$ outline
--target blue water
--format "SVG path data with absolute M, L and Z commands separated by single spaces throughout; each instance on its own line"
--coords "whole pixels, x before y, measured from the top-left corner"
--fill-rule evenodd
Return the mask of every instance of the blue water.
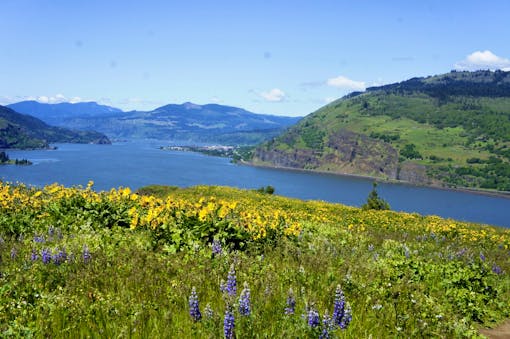
M 7 152 L 11 158 L 26 158 L 33 162 L 33 166 L 0 166 L 0 178 L 5 181 L 20 182 L 31 185 L 42 186 L 56 182 L 69 186 L 78 185 L 86 186 L 89 180 L 95 181 L 95 190 L 108 190 L 113 187 L 125 186 L 135 189 L 145 185 L 156 184 L 172 185 L 184 187 L 202 184 L 234 186 L 240 188 L 256 188 L 269 185 L 275 186 L 276 194 L 291 197 L 337 202 L 353 206 L 362 206 L 372 187 L 372 180 L 366 179 L 305 172 L 253 167 L 233 164 L 228 159 L 208 156 L 196 153 L 171 151 L 161 151 L 159 147 L 169 142 L 141 142 L 117 143 L 111 145 L 57 144 L 58 150 L 14 151 Z M 499 197 L 398 184 L 380 183 L 378 187 L 379 195 L 388 201 L 393 210 L 412 212 L 428 215 L 432 214 L 462 220 L 510 227 L 510 199 Z

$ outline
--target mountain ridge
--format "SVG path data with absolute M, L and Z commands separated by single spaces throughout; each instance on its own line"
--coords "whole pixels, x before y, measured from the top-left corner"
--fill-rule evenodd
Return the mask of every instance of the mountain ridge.
M 168 104 L 149 111 L 135 111 L 107 110 L 108 106 L 104 106 L 92 103 L 101 108 L 99 112 L 93 112 L 86 114 L 82 111 L 77 113 L 72 111 L 73 106 L 66 106 L 67 111 L 56 110 L 52 104 L 48 104 L 20 102 L 8 106 L 19 110 L 23 113 L 31 112 L 43 120 L 50 121 L 59 126 L 67 126 L 76 129 L 82 129 L 96 130 L 105 134 L 112 138 L 124 139 L 129 138 L 145 138 L 185 140 L 192 142 L 220 142 L 230 144 L 255 144 L 274 136 L 297 121 L 302 117 L 289 117 L 254 113 L 238 107 L 215 104 L 200 105 L 189 102 L 181 104 Z M 59 116 L 53 112 L 58 111 Z M 91 110 L 96 109 L 91 106 Z
M 0 148 L 18 148 L 22 149 L 33 148 L 49 148 L 49 143 L 62 142 L 107 144 L 112 142 L 103 134 L 92 131 L 74 131 L 60 127 L 51 126 L 39 119 L 30 115 L 19 113 L 10 108 L 4 106 L 0 106 Z

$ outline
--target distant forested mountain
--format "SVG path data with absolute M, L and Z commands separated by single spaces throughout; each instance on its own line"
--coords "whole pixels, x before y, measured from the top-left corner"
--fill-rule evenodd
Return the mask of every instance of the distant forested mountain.
M 369 88 L 364 92 L 355 92 L 331 103 L 306 117 L 286 132 L 258 147 L 254 154 L 253 162 L 259 164 L 361 175 L 425 184 L 460 187 L 486 188 L 510 191 L 510 72 L 496 71 L 459 72 L 453 71 L 446 74 L 413 79 L 389 85 Z
M 80 117 L 95 117 L 100 116 L 102 117 L 119 115 L 125 113 L 121 110 L 110 106 L 100 105 L 95 102 L 65 103 L 51 104 L 40 103 L 36 101 L 24 101 L 12 104 L 6 106 L 16 111 L 30 115 L 42 120 L 48 124 L 58 126 L 64 126 L 62 122 L 65 120 Z
M 49 147 L 49 143 L 61 142 L 78 143 L 110 143 L 109 139 L 103 134 L 97 132 L 85 131 L 73 131 L 65 128 L 50 126 L 41 120 L 29 115 L 21 114 L 7 107 L 0 106 L 0 148 L 10 148 L 27 149 L 34 148 L 45 148 Z
M 34 102 L 22 102 L 8 106 L 27 114 L 35 115 L 45 121 L 75 129 L 97 130 L 113 138 L 126 139 L 141 138 L 170 139 L 194 142 L 216 142 L 230 144 L 255 144 L 268 139 L 277 135 L 289 126 L 297 122 L 301 118 L 295 117 L 286 117 L 253 113 L 240 108 L 215 104 L 197 105 L 192 103 L 174 104 L 163 106 L 151 111 L 137 111 L 123 112 L 118 109 L 93 103 L 73 104 L 45 104 Z

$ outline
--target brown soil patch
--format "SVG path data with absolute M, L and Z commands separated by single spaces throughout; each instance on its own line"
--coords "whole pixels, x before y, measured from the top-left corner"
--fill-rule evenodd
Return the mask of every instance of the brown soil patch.
M 482 329 L 481 328 L 480 333 L 488 338 L 493 339 L 506 339 L 510 338 L 510 320 L 507 320 L 506 322 L 499 326 L 495 328 L 491 329 Z

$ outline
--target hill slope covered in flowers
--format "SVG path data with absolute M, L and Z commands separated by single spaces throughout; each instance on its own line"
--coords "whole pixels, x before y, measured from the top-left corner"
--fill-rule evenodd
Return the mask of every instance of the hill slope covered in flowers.
M 457 337 L 477 335 L 478 329 L 501 321 L 510 315 L 510 230 L 420 215 L 385 211 L 363 211 L 357 208 L 314 201 L 308 202 L 231 188 L 201 186 L 190 188 L 148 187 L 134 194 L 127 188 L 95 193 L 91 184 L 85 188 L 65 188 L 56 184 L 41 189 L 0 183 L 0 332 L 2 336 L 69 337 L 83 336 L 126 337 L 352 337 L 426 336 Z

